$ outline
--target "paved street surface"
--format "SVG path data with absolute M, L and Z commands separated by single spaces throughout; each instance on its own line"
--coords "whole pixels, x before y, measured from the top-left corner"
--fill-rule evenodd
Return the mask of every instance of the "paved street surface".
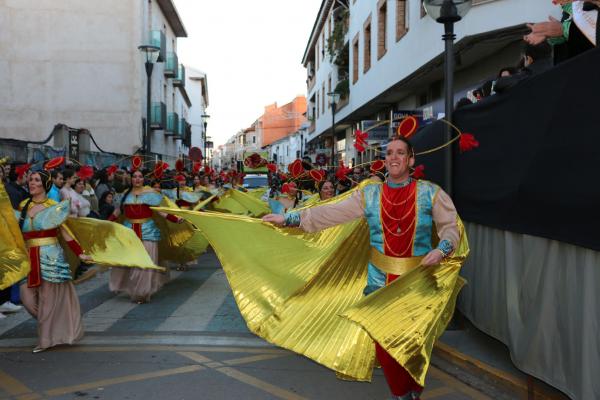
M 272 346 L 250 333 L 238 311 L 225 277 L 214 254 L 210 251 L 185 272 L 172 272 L 172 281 L 157 293 L 150 304 L 136 305 L 123 295 L 116 296 L 107 290 L 108 273 L 102 273 L 78 286 L 86 333 L 84 340 L 78 346 L 58 348 L 38 354 L 30 354 L 36 342 L 36 324 L 24 311 L 0 321 L 0 399 L 265 399 L 387 399 L 389 395 L 381 370 L 375 370 L 373 383 L 346 382 L 337 379 L 333 372 L 305 358 Z M 423 399 L 486 399 L 490 398 L 432 366 Z

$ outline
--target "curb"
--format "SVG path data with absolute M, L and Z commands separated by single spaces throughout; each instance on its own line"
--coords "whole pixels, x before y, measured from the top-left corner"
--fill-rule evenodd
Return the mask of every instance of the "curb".
M 472 375 L 501 388 L 506 390 L 522 399 L 564 400 L 569 400 L 567 396 L 557 391 L 557 393 L 551 393 L 536 383 L 536 379 L 529 376 L 525 378 L 515 376 L 505 371 L 500 370 L 466 354 L 460 352 L 448 345 L 438 341 L 434 346 L 433 354 L 454 366 Z

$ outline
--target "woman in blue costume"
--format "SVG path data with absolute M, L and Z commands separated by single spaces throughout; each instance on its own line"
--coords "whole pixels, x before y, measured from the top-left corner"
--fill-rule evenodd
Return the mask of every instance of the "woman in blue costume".
M 289 182 L 283 184 L 281 190 L 281 194 L 273 198 L 269 198 L 268 203 L 271 210 L 273 214 L 285 214 L 287 211 L 298 207 L 300 202 L 297 186 L 295 182 Z
M 153 212 L 150 207 L 160 206 L 163 199 L 162 195 L 151 188 L 144 186 L 144 174 L 137 168 L 132 174 L 132 185 L 124 194 L 121 201 L 121 207 L 116 209 L 111 219 L 116 220 L 121 214 L 125 217 L 123 225 L 134 231 L 143 244 L 153 262 L 158 266 L 158 245 L 161 238 L 161 232 L 153 218 Z M 151 296 L 159 290 L 168 280 L 168 272 L 135 268 L 112 268 L 110 278 L 109 287 L 111 291 L 128 293 L 132 300 L 140 304 L 150 301 Z M 161 216 L 172 222 L 178 223 L 183 222 L 180 218 L 160 212 Z
M 38 344 L 32 351 L 36 353 L 60 344 L 72 344 L 81 338 L 84 334 L 81 318 L 80 304 L 73 284 L 71 270 L 58 240 L 60 234 L 71 250 L 83 261 L 90 261 L 90 257 L 83 254 L 80 246 L 61 226 L 69 215 L 70 207 L 69 200 L 58 203 L 49 199 L 47 195 L 52 185 L 51 175 L 46 171 L 39 171 L 31 174 L 28 182 L 30 198 L 22 202 L 16 214 L 29 254 L 31 269 L 26 282 L 21 284 L 21 299 L 26 309 L 38 321 Z

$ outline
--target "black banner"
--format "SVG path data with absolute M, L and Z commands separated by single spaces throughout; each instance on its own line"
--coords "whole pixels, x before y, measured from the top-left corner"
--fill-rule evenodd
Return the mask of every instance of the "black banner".
M 463 219 L 495 228 L 562 241 L 596 250 L 600 250 L 600 119 L 600 50 L 595 49 L 566 62 L 542 74 L 531 77 L 501 95 L 495 95 L 455 112 L 456 125 L 464 132 L 472 133 L 480 143 L 479 148 L 460 155 L 455 147 L 454 164 L 453 198 Z M 443 125 L 439 122 L 420 131 L 413 141 L 418 152 L 442 143 Z M 441 183 L 442 151 L 419 157 L 417 163 L 426 165 L 426 179 Z

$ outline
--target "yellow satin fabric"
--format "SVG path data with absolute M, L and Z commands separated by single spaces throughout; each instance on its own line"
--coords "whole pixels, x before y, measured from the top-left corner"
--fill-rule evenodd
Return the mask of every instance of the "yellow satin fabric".
M 453 256 L 446 259 L 439 266 L 416 268 L 390 285 L 366 297 L 362 293 L 366 283 L 368 262 L 370 253 L 369 234 L 366 222 L 362 219 L 316 233 L 310 234 L 295 228 L 279 228 L 249 217 L 207 212 L 201 213 L 189 211 L 161 210 L 174 213 L 190 221 L 203 232 L 218 255 L 241 313 L 251 331 L 272 343 L 304 355 L 332 369 L 345 379 L 370 380 L 375 359 L 374 340 L 384 347 L 423 386 L 429 363 L 433 344 L 445 328 L 452 314 L 457 295 L 464 282 L 458 275 L 461 265 L 468 253 L 468 244 L 461 224 L 461 244 Z M 327 201 L 336 202 L 347 198 L 351 192 Z
M 271 211 L 267 204 L 256 198 L 248 194 L 235 189 L 228 189 L 219 199 L 217 202 L 213 203 L 209 206 L 212 210 L 227 213 L 239 215 L 248 215 L 254 217 L 261 217 L 271 212 Z
M 107 266 L 130 267 L 149 269 L 163 270 L 165 269 L 154 264 L 134 231 L 120 224 L 91 218 L 68 218 L 66 222 L 62 225 L 72 237 L 76 239 L 85 253 L 91 257 L 94 263 Z M 71 250 L 66 250 L 68 256 L 72 256 Z M 62 248 L 68 249 L 67 245 Z M 70 262 L 72 257 L 68 257 Z
M 27 248 L 34 247 L 41 247 L 41 246 L 57 244 L 58 242 L 58 238 L 56 237 L 47 237 L 45 238 L 38 238 L 30 239 L 25 242 L 25 244 Z
M 195 205 L 193 208 L 194 211 L 198 211 L 203 209 L 212 202 L 215 197 L 217 197 L 217 195 L 211 195 L 211 196 Z
M 259 200 L 261 200 L 263 195 L 265 194 L 268 189 L 269 188 L 263 187 L 260 188 L 250 189 L 249 188 L 247 193 L 251 196 Z
M 193 225 L 188 222 L 180 224 L 169 222 L 164 218 L 159 216 L 154 219 L 161 232 L 162 237 L 159 243 L 159 258 L 161 262 L 170 261 L 181 264 L 197 260 L 200 255 L 205 252 L 208 246 L 208 242 L 204 236 Z M 179 209 L 175 203 L 164 196 L 162 205 L 170 208 L 167 213 L 175 209 Z
M 22 235 L 11 204 L 2 182 L 0 180 L 0 225 L 2 228 L 0 230 L 0 290 L 7 288 L 27 277 L 30 270 L 29 256 L 26 250 Z

